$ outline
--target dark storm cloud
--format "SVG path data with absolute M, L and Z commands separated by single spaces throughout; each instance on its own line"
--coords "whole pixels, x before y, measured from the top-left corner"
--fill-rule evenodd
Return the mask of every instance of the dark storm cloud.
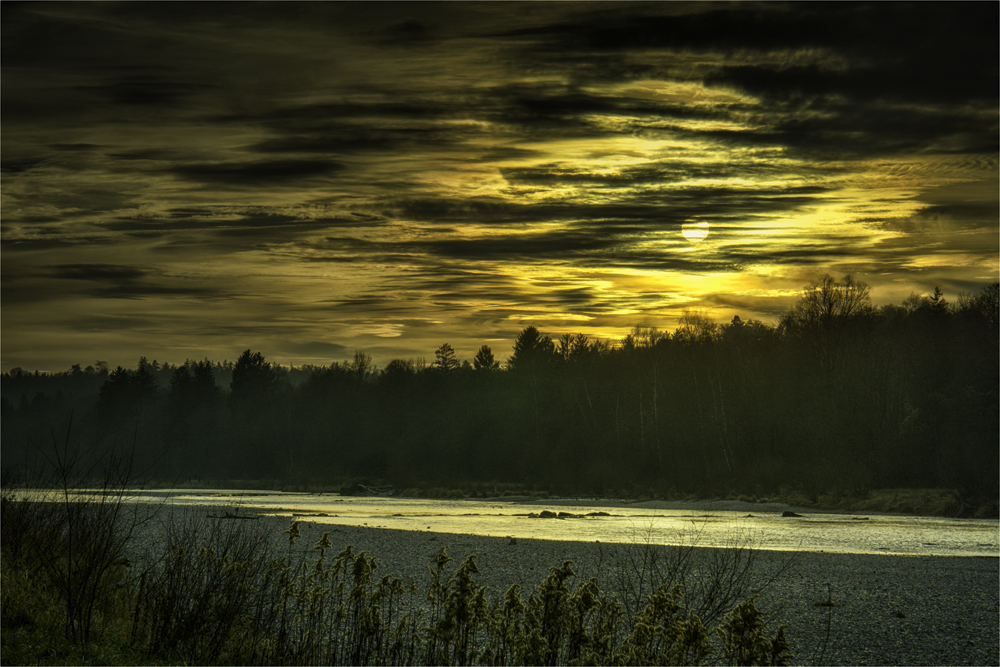
M 399 101 L 400 91 L 385 89 L 372 91 L 380 96 L 380 101 L 328 103 L 322 102 L 284 106 L 207 117 L 209 121 L 221 123 L 259 123 L 276 130 L 287 130 L 298 132 L 359 127 L 347 123 L 351 121 L 420 120 L 429 121 L 463 116 L 463 111 L 449 104 L 417 98 Z
M 61 279 L 96 281 L 119 282 L 117 283 L 131 282 L 149 275 L 148 271 L 140 268 L 127 266 L 103 264 L 78 264 L 74 265 L 60 265 L 52 267 L 52 276 Z
M 531 46 L 523 46 L 525 60 L 543 53 L 583 52 L 604 62 L 620 57 L 649 60 L 675 72 L 666 78 L 701 81 L 714 86 L 737 89 L 763 98 L 770 106 L 756 110 L 757 129 L 736 131 L 698 130 L 669 125 L 669 120 L 737 117 L 750 111 L 747 107 L 664 103 L 598 94 L 574 84 L 528 83 L 495 83 L 447 102 L 416 97 L 399 99 L 391 90 L 381 90 L 382 101 L 307 104 L 217 118 L 229 122 L 261 122 L 274 134 L 248 148 L 261 153 L 341 154 L 411 150 L 420 145 L 455 146 L 482 129 L 386 125 L 403 121 L 430 122 L 469 116 L 547 136 L 605 136 L 609 130 L 595 124 L 594 117 L 628 116 L 636 128 L 693 134 L 736 145 L 781 146 L 804 152 L 842 158 L 911 151 L 934 144 L 936 149 L 990 148 L 998 138 L 995 118 L 984 119 L 979 109 L 956 106 L 956 102 L 984 102 L 991 109 L 999 91 L 996 65 L 980 55 L 995 52 L 996 36 L 983 28 L 997 8 L 972 5 L 969 13 L 923 7 L 806 7 L 794 5 L 755 5 L 707 9 L 696 6 L 661 8 L 653 14 L 644 5 L 578 10 L 582 18 L 500 34 L 508 41 L 531 37 Z M 677 58 L 685 49 L 714 50 L 733 63 L 694 72 Z M 887 101 L 906 103 L 949 102 L 951 109 L 899 109 L 882 106 Z M 772 57 L 755 63 L 753 53 L 768 55 L 783 51 L 805 53 L 806 65 Z M 403 32 L 423 32 L 420 21 L 402 22 Z M 928 43 L 938 48 L 929 56 Z M 580 81 L 594 80 L 585 72 Z
M 141 299 L 158 296 L 175 297 L 218 297 L 222 295 L 216 290 L 205 287 L 191 287 L 160 285 L 138 284 L 125 283 L 101 288 L 96 288 L 89 291 L 89 295 L 100 298 L 129 299 Z
M 98 284 L 98 286 L 84 288 L 84 293 L 100 298 L 115 298 L 136 299 L 153 296 L 206 297 L 219 295 L 216 290 L 203 286 L 189 286 L 151 282 L 150 280 L 164 280 L 164 276 L 159 272 L 127 265 L 107 264 L 64 264 L 50 267 L 49 276 L 56 279 Z
M 87 21 L 88 25 L 84 30 L 78 18 L 44 11 L 58 6 L 45 7 L 28 3 L 7 2 L 0 4 L 3 19 L 0 23 L 0 54 L 5 68 L 24 67 L 34 68 L 47 67 L 63 69 L 77 67 L 82 64 L 81 56 L 85 53 L 87 58 L 103 55 L 110 61 L 115 45 L 120 39 L 121 34 L 97 21 Z
M 557 164 L 541 165 L 527 168 L 521 167 L 502 168 L 500 172 L 507 181 L 515 185 L 549 185 L 574 184 L 616 187 L 614 188 L 652 186 L 689 181 L 693 179 L 731 179 L 735 177 L 760 177 L 783 174 L 785 169 L 776 165 L 762 164 L 742 164 L 735 162 L 725 165 L 693 160 L 671 159 L 673 160 L 622 168 L 611 172 L 600 172 L 584 170 L 571 164 Z M 769 194 L 768 190 L 760 189 L 760 195 Z
M 255 224 L 247 224 L 242 220 L 237 220 L 233 225 L 214 231 L 216 235 L 226 237 L 256 237 L 264 239 L 287 240 L 296 235 L 338 228 L 361 228 L 377 226 L 378 223 L 365 222 L 352 218 L 335 218 L 293 219 L 288 222 L 279 224 L 268 221 L 265 216 L 260 219 L 251 221 Z
M 816 64 L 780 68 L 746 65 L 721 68 L 720 72 L 708 78 L 707 83 L 718 86 L 731 86 L 763 98 L 778 101 L 845 98 L 858 102 L 911 102 L 952 104 L 958 99 L 985 102 L 1000 91 L 995 77 L 991 82 L 988 71 L 981 71 L 978 77 L 969 79 L 934 70 L 928 71 L 926 62 L 912 62 L 905 68 L 880 68 L 863 66 L 842 70 L 829 70 Z M 940 77 L 940 81 L 928 81 L 928 75 Z
M 822 49 L 851 56 L 864 64 L 872 63 L 904 70 L 911 61 L 940 64 L 931 73 L 941 74 L 949 65 L 961 64 L 960 78 L 987 84 L 980 92 L 985 95 L 996 84 L 980 80 L 979 75 L 995 69 L 996 27 L 1000 14 L 997 4 L 972 2 L 949 6 L 945 3 L 791 3 L 781 4 L 743 3 L 734 5 L 696 4 L 660 7 L 664 11 L 652 13 L 648 4 L 633 5 L 630 12 L 598 5 L 596 11 L 584 11 L 581 18 L 511 31 L 501 36 L 533 38 L 531 50 L 611 54 L 661 50 L 669 52 L 709 50 L 729 55 L 746 51 L 768 53 L 789 50 Z M 914 85 L 915 94 L 928 94 Z
M 315 134 L 307 135 L 286 135 L 265 140 L 248 146 L 247 151 L 262 153 L 317 153 L 350 154 L 376 151 L 383 152 L 391 151 L 412 150 L 416 147 L 446 146 L 455 142 L 456 134 L 433 128 L 386 128 L 360 127 L 339 127 Z
M 208 120 L 225 125 L 251 123 L 266 129 L 268 137 L 243 147 L 246 151 L 265 155 L 278 154 L 320 154 L 349 155 L 376 152 L 410 153 L 437 148 L 460 147 L 466 141 L 487 134 L 481 127 L 467 124 L 460 127 L 443 121 L 463 117 L 475 104 L 453 102 L 449 104 L 418 99 L 405 102 L 398 101 L 399 91 L 385 90 L 378 93 L 383 98 L 380 102 L 350 103 L 322 103 L 284 107 L 246 114 L 239 114 L 216 117 Z
M 268 139 L 249 146 L 248 151 L 263 153 L 337 153 L 337 154 L 393 150 L 399 147 L 399 139 L 368 130 L 358 132 L 346 132 L 343 136 L 320 135 L 307 136 L 299 135 Z
M 488 86 L 477 92 L 464 92 L 448 106 L 433 102 L 392 102 L 392 91 L 384 91 L 385 100 L 377 103 L 320 104 L 276 109 L 254 116 L 239 115 L 213 119 L 218 123 L 255 122 L 268 128 L 274 136 L 246 147 L 248 151 L 264 153 L 355 153 L 371 151 L 411 151 L 423 148 L 451 148 L 467 154 L 470 141 L 499 134 L 495 127 L 512 127 L 550 139 L 556 136 L 571 137 L 602 136 L 609 131 L 594 124 L 597 116 L 627 116 L 642 120 L 725 118 L 725 114 L 717 110 L 688 108 L 678 105 L 636 101 L 586 93 L 575 88 L 546 85 L 511 84 Z M 498 160 L 531 156 L 532 150 L 505 147 L 486 154 Z M 489 121 L 495 129 L 477 125 L 439 124 L 450 119 L 466 119 L 470 117 Z
M 447 102 L 417 98 L 404 102 L 397 99 L 399 92 L 391 90 L 378 91 L 383 100 L 374 102 L 321 103 L 278 108 L 258 113 L 221 116 L 209 119 L 220 123 L 260 123 L 279 136 L 254 144 L 250 149 L 264 152 L 291 151 L 318 152 L 327 147 L 334 152 L 369 148 L 380 149 L 424 144 L 437 145 L 456 144 L 485 134 L 487 130 L 478 126 L 427 126 L 431 122 L 453 119 L 479 118 L 501 125 L 566 136 L 601 133 L 587 117 L 597 115 L 629 114 L 639 116 L 690 118 L 713 115 L 710 110 L 694 111 L 679 106 L 619 99 L 585 92 L 571 86 L 554 87 L 549 84 L 491 84 L 485 82 L 478 90 L 453 92 Z
M 117 243 L 117 240 L 103 236 L 56 236 L 51 234 L 21 238 L 6 238 L 0 239 L 0 246 L 5 251 L 34 251 L 60 249 L 80 248 L 98 245 L 109 245 Z
M 113 104 L 162 107 L 180 104 L 193 96 L 214 88 L 203 84 L 193 84 L 151 74 L 126 73 L 121 75 L 109 77 L 107 82 L 95 85 L 79 86 L 78 91 L 104 97 Z
M 930 150 L 995 153 L 1000 134 L 996 122 L 985 118 L 983 110 L 971 108 L 896 108 L 879 105 L 859 105 L 836 102 L 825 105 L 825 112 L 800 116 L 793 114 L 775 114 L 768 124 L 756 129 L 724 130 L 703 130 L 674 127 L 675 132 L 704 138 L 735 146 L 782 146 L 801 154 L 836 159 L 862 159 L 877 155 L 904 154 Z
M 349 214 L 341 216 L 302 216 L 263 211 L 233 211 L 228 206 L 219 211 L 211 206 L 172 209 L 168 215 L 154 216 L 130 216 L 95 223 L 107 230 L 143 240 L 153 240 L 155 244 L 148 248 L 152 253 L 180 258 L 194 253 L 207 257 L 216 256 L 220 257 L 250 250 L 285 246 L 301 238 L 331 230 L 371 230 L 384 226 L 387 221 L 377 216 L 362 214 Z M 345 261 L 355 262 L 359 259 L 352 257 Z
M 466 266 L 456 266 L 445 272 L 440 271 L 438 266 L 430 265 L 416 268 L 400 279 L 402 281 L 410 281 L 421 289 L 442 293 L 454 290 L 456 294 L 465 292 L 468 298 L 489 300 L 505 298 L 511 294 L 511 290 L 515 288 L 515 279 L 508 275 L 485 270 L 474 270 Z M 401 281 L 400 288 L 404 287 Z
M 646 250 L 638 248 L 627 248 L 619 252 L 603 257 L 584 257 L 573 264 L 582 268 L 599 269 L 603 267 L 661 272 L 680 272 L 688 274 L 701 274 L 737 271 L 743 267 L 742 263 L 733 258 L 715 255 L 686 255 L 655 250 Z M 758 263 L 762 258 L 758 255 L 751 257 L 747 264 Z
M 534 260 L 559 257 L 569 257 L 603 251 L 615 246 L 620 242 L 612 238 L 599 238 L 583 233 L 552 232 L 548 233 L 511 235 L 481 239 L 450 239 L 422 244 L 429 252 L 445 258 L 480 259 L 530 259 Z
M 734 268 L 755 264 L 765 260 L 769 264 L 790 266 L 797 265 L 805 265 L 822 266 L 831 264 L 833 260 L 849 260 L 860 255 L 856 248 L 846 247 L 838 243 L 839 238 L 831 236 L 828 243 L 824 243 L 822 238 L 816 239 L 816 245 L 811 244 L 783 249 L 769 249 L 764 256 L 753 246 L 735 246 L 720 253 L 717 266 L 727 266 Z
M 760 49 L 791 48 L 823 48 L 850 59 L 846 69 L 831 69 L 815 65 L 792 67 L 724 67 L 715 80 L 769 98 L 786 99 L 792 97 L 824 98 L 846 97 L 855 101 L 903 101 L 953 104 L 959 101 L 995 102 L 1000 88 L 997 78 L 996 54 L 998 42 L 996 27 L 1000 17 L 997 3 L 962 3 L 959 8 L 947 8 L 942 2 L 911 5 L 891 3 L 868 3 L 839 9 L 797 7 L 786 15 L 795 27 L 781 25 L 780 16 L 760 14 L 775 31 L 762 43 L 753 44 L 744 37 L 732 35 L 733 43 L 739 47 Z
M 711 86 L 734 89 L 762 98 L 768 106 L 759 114 L 760 130 L 717 132 L 718 139 L 748 145 L 772 145 L 859 157 L 872 153 L 914 151 L 932 142 L 953 141 L 957 150 L 978 146 L 995 152 L 998 136 L 994 110 L 1000 87 L 996 58 L 1000 12 L 998 3 L 963 3 L 957 8 L 940 3 L 903 4 L 895 3 L 794 3 L 786 6 L 751 3 L 734 6 L 679 6 L 654 14 L 641 5 L 633 12 L 598 9 L 577 19 L 504 33 L 505 38 L 531 38 L 524 58 L 552 57 L 558 66 L 574 52 L 583 60 L 609 64 L 626 57 L 660 63 L 661 75 L 678 80 L 699 80 Z M 594 100 L 567 96 L 563 100 L 524 102 L 524 109 L 538 109 L 537 118 L 554 120 L 573 116 L 573 101 L 594 114 L 607 110 Z M 688 50 L 717 52 L 726 64 L 697 70 L 685 65 L 678 55 Z M 639 106 L 635 113 L 674 117 L 669 107 Z M 601 80 L 605 68 L 573 70 L 582 80 Z M 890 104 L 908 104 L 910 108 L 894 108 Z M 786 58 L 772 57 L 784 51 Z
M 81 151 L 92 151 L 101 148 L 100 145 L 88 143 L 57 143 L 49 145 L 51 148 L 58 151 L 74 152 Z
M 886 224 L 905 231 L 916 232 L 929 229 L 937 228 L 947 233 L 958 233 L 983 228 L 996 221 L 997 213 L 996 206 L 983 203 L 969 202 L 951 202 L 951 203 L 928 206 L 909 218 L 897 221 L 891 221 Z
M 633 117 L 637 119 L 726 119 L 732 109 L 704 105 L 693 106 L 663 101 L 637 99 L 615 94 L 599 94 L 585 91 L 577 84 L 564 85 L 519 83 L 493 86 L 484 92 L 481 98 L 473 100 L 480 105 L 486 115 L 499 122 L 527 125 L 540 124 L 546 127 L 559 122 L 575 124 L 582 128 L 594 126 L 586 117 L 611 116 Z
M 433 28 L 430 26 L 416 19 L 408 19 L 393 24 L 385 29 L 384 36 L 382 41 L 386 43 L 407 45 L 414 44 L 419 44 L 430 40 L 433 36 Z
M 164 160 L 175 156 L 173 151 L 162 149 L 136 149 L 134 150 L 111 152 L 107 156 L 118 160 L 132 161 L 135 160 Z
M 125 216 L 97 223 L 106 229 L 125 232 L 164 233 L 180 231 L 203 231 L 227 235 L 272 235 L 277 238 L 323 229 L 351 227 L 376 227 L 384 221 L 374 216 L 359 215 L 339 217 L 304 217 L 273 212 L 261 211 L 238 213 L 228 209 L 218 210 L 211 207 L 171 209 L 166 216 Z
M 496 146 L 490 147 L 483 152 L 469 159 L 473 161 L 486 162 L 497 162 L 516 159 L 534 158 L 539 157 L 542 153 L 541 151 L 515 147 Z
M 31 170 L 45 164 L 48 158 L 41 156 L 35 156 L 33 157 L 23 156 L 19 157 L 3 158 L 0 162 L 0 170 L 6 173 L 12 174 L 16 174 Z
M 509 124 L 536 125 L 570 124 L 579 127 L 588 127 L 592 124 L 581 119 L 583 116 L 612 114 L 620 112 L 620 102 L 606 97 L 587 93 L 571 87 L 553 90 L 552 85 L 540 85 L 513 84 L 494 87 L 490 90 L 490 95 L 499 99 L 502 104 L 497 109 L 501 121 Z
M 343 164 L 327 160 L 295 160 L 290 159 L 247 162 L 198 163 L 181 164 L 170 168 L 169 172 L 184 179 L 206 184 L 248 186 L 283 183 L 311 177 L 328 176 L 340 171 L 344 168 Z
M 157 326 L 159 322 L 155 315 L 140 316 L 135 314 L 123 315 L 114 315 L 102 313 L 73 313 L 71 317 L 67 317 L 66 324 L 87 331 L 99 331 L 118 332 L 131 329 L 146 329 Z
M 516 224 L 550 221 L 601 224 L 616 220 L 626 225 L 643 223 L 656 227 L 678 226 L 696 217 L 700 220 L 710 221 L 714 219 L 785 213 L 815 202 L 816 197 L 828 192 L 823 185 L 776 187 L 689 187 L 666 191 L 630 192 L 619 201 L 584 203 L 521 204 L 511 200 L 487 199 L 428 198 L 401 200 L 384 213 L 404 219 L 439 223 L 466 222 L 489 224 Z

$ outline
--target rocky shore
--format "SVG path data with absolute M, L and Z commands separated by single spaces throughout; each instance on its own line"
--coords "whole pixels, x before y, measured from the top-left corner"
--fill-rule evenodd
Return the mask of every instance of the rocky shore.
M 772 628 L 785 623 L 795 664 L 859 665 L 1000 665 L 1000 560 L 993 558 L 906 557 L 817 553 L 755 551 L 754 578 L 759 585 L 770 581 L 760 594 L 757 606 L 765 613 Z M 611 593 L 614 569 L 631 549 L 669 549 L 673 547 L 516 539 L 314 524 L 307 521 L 300 525 L 301 535 L 292 555 L 305 555 L 324 532 L 329 532 L 335 550 L 351 544 L 356 551 L 367 550 L 378 559 L 380 574 L 390 574 L 426 586 L 431 559 L 445 546 L 456 564 L 473 553 L 481 570 L 480 582 L 492 594 L 503 594 L 511 584 L 521 584 L 524 594 L 540 582 L 552 567 L 571 559 L 580 578 L 598 576 L 602 589 Z M 253 521 L 271 535 L 276 556 L 288 553 L 287 518 L 263 517 Z M 135 545 L 148 553 L 156 548 L 155 526 L 150 525 Z

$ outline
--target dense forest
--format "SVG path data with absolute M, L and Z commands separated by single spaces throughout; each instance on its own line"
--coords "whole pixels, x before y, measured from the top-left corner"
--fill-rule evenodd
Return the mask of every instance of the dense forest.
M 900 305 L 873 306 L 868 285 L 850 278 L 826 277 L 809 286 L 777 325 L 736 317 L 721 326 L 696 312 L 687 314 L 673 333 L 642 326 L 615 343 L 569 334 L 553 339 L 530 325 L 519 333 L 506 360 L 484 344 L 471 362 L 459 360 L 448 343 L 435 350 L 433 363 L 395 358 L 379 370 L 364 352 L 328 366 L 282 367 L 268 362 L 262 353 L 246 350 L 236 362 L 188 361 L 178 366 L 140 359 L 136 369 L 110 368 L 105 362 L 52 375 L 15 369 L 2 375 L 2 463 L 9 470 L 40 465 L 45 451 L 67 437 L 84 451 L 133 448 L 137 468 L 166 483 L 196 480 L 275 480 L 285 483 L 333 484 L 353 480 L 408 486 L 514 483 L 539 485 L 563 493 L 616 493 L 647 489 L 678 493 L 856 492 L 874 488 L 915 487 L 954 488 L 973 498 L 997 498 L 1000 443 L 998 432 L 998 283 L 949 303 L 937 289 L 932 297 L 911 296 Z

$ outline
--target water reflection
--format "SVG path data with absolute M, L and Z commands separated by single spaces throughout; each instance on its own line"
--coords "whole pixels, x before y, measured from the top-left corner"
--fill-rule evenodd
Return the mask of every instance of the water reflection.
M 134 498 L 141 502 L 163 502 L 179 505 L 219 506 L 220 511 L 254 511 L 323 523 L 432 532 L 575 541 L 628 542 L 645 541 L 661 544 L 696 544 L 700 546 L 727 546 L 740 536 L 752 536 L 757 549 L 898 555 L 965 556 L 998 556 L 1000 552 L 1000 531 L 997 520 L 956 519 L 886 515 L 857 515 L 810 513 L 800 517 L 784 517 L 772 507 L 739 512 L 698 507 L 667 508 L 664 503 L 627 504 L 569 501 L 512 501 L 508 499 L 454 501 L 369 497 L 363 498 L 319 494 L 207 490 L 176 493 L 143 492 Z M 544 510 L 565 514 L 562 518 L 536 518 Z

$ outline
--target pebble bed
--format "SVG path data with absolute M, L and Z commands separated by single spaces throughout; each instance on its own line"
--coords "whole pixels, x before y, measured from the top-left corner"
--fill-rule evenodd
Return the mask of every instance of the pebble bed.
M 795 665 L 1000 665 L 1000 558 L 909 557 L 821 553 L 755 551 L 754 572 L 758 582 L 771 581 L 760 594 L 757 606 L 764 612 L 772 630 L 784 623 Z M 524 596 L 546 576 L 550 568 L 570 559 L 581 579 L 596 575 L 603 590 L 610 592 L 610 573 L 625 549 L 672 548 L 504 538 L 304 523 L 300 524 L 301 538 L 292 550 L 292 557 L 306 555 L 324 532 L 329 532 L 335 552 L 350 544 L 356 551 L 369 551 L 378 560 L 378 575 L 391 574 L 425 588 L 432 559 L 446 546 L 454 566 L 473 553 L 481 571 L 479 581 L 490 594 L 500 595 L 514 584 L 520 584 Z M 290 553 L 286 534 L 289 518 L 263 517 L 249 520 L 272 536 L 275 557 Z M 168 517 L 162 516 L 144 528 L 133 541 L 133 554 L 138 558 L 157 552 L 162 545 L 160 527 Z M 219 510 L 191 509 L 203 516 Z

